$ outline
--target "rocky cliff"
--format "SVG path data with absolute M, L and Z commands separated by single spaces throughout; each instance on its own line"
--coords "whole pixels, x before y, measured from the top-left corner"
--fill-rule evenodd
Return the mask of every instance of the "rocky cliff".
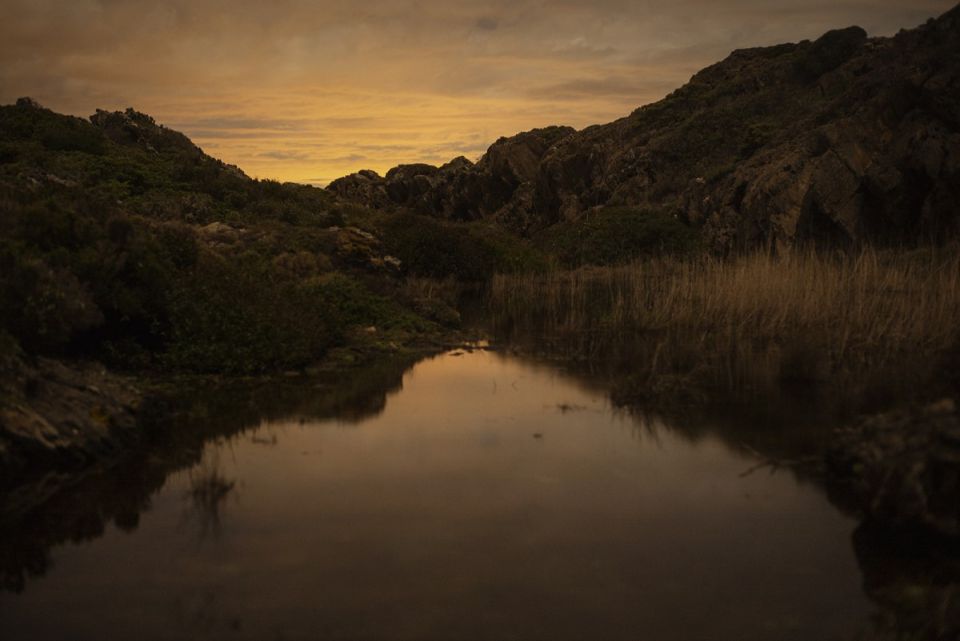
M 368 170 L 334 181 L 328 189 L 346 199 L 381 208 L 399 207 L 453 219 L 493 219 L 526 236 L 600 206 L 639 206 L 668 212 L 700 229 L 708 244 L 718 252 L 761 246 L 811 242 L 837 246 L 863 243 L 900 244 L 941 239 L 956 232 L 960 221 L 956 204 L 960 199 L 960 10 L 959 6 L 917 28 L 889 38 L 870 38 L 859 26 L 832 31 L 814 41 L 735 51 L 726 59 L 697 73 L 690 82 L 659 102 L 643 107 L 615 122 L 578 131 L 562 127 L 541 129 L 498 140 L 475 165 L 461 157 L 442 167 L 407 165 L 393 169 L 383 178 Z

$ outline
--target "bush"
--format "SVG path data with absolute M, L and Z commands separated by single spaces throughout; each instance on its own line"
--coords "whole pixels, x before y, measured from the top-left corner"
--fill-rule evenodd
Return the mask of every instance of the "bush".
M 540 252 L 507 232 L 485 223 L 452 223 L 409 213 L 387 218 L 380 226 L 386 252 L 399 258 L 408 273 L 415 276 L 442 279 L 451 276 L 465 282 L 485 281 L 496 273 L 513 273 L 545 270 L 547 261 Z
M 326 302 L 291 282 L 277 282 L 269 264 L 256 255 L 250 255 L 228 262 L 215 255 L 202 255 L 195 266 L 183 276 L 171 293 L 167 352 L 161 360 L 174 368 L 203 372 L 249 373 L 302 365 L 319 356 L 338 338 L 339 330 Z
M 387 252 L 401 260 L 406 270 L 414 275 L 438 278 L 453 276 L 465 281 L 479 281 L 490 277 L 496 270 L 496 256 L 492 247 L 473 235 L 464 226 L 447 223 L 428 217 L 405 214 L 387 220 L 383 227 L 383 239 Z
M 332 273 L 308 280 L 299 286 L 299 294 L 324 310 L 330 326 L 340 334 L 353 327 L 375 326 L 388 330 L 396 329 L 411 331 L 417 331 L 425 328 L 423 321 L 408 310 L 403 308 L 395 301 L 372 291 L 358 280 L 341 273 Z
M 49 119 L 39 125 L 35 135 L 46 148 L 53 151 L 76 151 L 96 155 L 102 155 L 105 151 L 105 139 L 101 132 L 88 123 L 77 119 Z
M 0 320 L 3 328 L 28 350 L 47 353 L 56 351 L 68 344 L 77 334 L 102 324 L 103 316 L 87 289 L 68 271 L 61 269 L 54 270 L 41 260 L 27 255 L 22 248 L 5 241 L 0 246 Z
M 554 256 L 565 266 L 622 264 L 646 256 L 689 253 L 696 248 L 696 231 L 669 215 L 658 212 L 626 207 L 617 207 L 593 211 L 576 221 L 557 224 L 547 229 L 536 239 L 546 252 Z

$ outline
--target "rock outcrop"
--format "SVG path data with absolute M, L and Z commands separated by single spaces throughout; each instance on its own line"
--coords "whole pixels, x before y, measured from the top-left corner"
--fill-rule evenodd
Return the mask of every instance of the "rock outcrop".
M 115 452 L 138 437 L 136 411 L 141 399 L 141 393 L 124 379 L 93 363 L 73 363 L 69 365 L 46 358 L 37 358 L 28 363 L 16 357 L 8 356 L 0 366 L 2 370 L 0 394 L 0 483 L 35 461 L 87 463 Z
M 423 164 L 401 165 L 390 170 L 384 178 L 369 169 L 334 181 L 327 188 L 342 198 L 373 208 L 398 207 L 455 220 L 472 220 L 482 218 L 495 218 L 521 231 L 527 227 L 526 220 L 532 210 L 535 183 L 542 160 L 560 141 L 576 132 L 570 127 L 550 127 L 522 133 L 512 137 L 499 139 L 476 164 L 461 156 L 440 167 Z
M 329 230 L 335 233 L 335 240 L 336 244 L 335 257 L 340 263 L 357 268 L 378 272 L 399 273 L 401 266 L 401 260 L 385 253 L 380 239 L 370 233 L 355 227 L 333 228 Z
M 960 10 L 959 6 L 933 21 L 890 38 L 869 38 L 859 26 L 830 32 L 815 41 L 735 51 L 726 60 L 698 72 L 686 86 L 616 122 L 579 131 L 556 126 L 498 140 L 474 166 L 461 159 L 440 168 L 418 165 L 398 167 L 383 178 L 369 172 L 333 182 L 329 190 L 370 207 L 401 207 L 454 219 L 493 218 L 526 235 L 558 221 L 573 219 L 594 207 L 621 205 L 661 209 L 698 227 L 716 252 L 803 242 L 837 246 L 862 243 L 901 244 L 941 239 L 958 231 L 960 215 L 954 203 L 960 201 Z

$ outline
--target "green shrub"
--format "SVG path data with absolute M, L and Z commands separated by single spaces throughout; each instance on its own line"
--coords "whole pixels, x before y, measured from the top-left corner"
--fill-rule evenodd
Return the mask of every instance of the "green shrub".
M 323 352 L 333 339 L 324 311 L 301 295 L 289 283 L 274 283 L 268 264 L 251 255 L 229 262 L 215 255 L 204 254 L 178 281 L 171 293 L 168 312 L 167 349 L 161 360 L 174 368 L 203 372 L 222 372 L 245 373 L 298 365 Z
M 307 280 L 299 286 L 300 294 L 325 310 L 330 326 L 340 333 L 352 327 L 375 326 L 384 329 L 398 329 L 414 331 L 424 329 L 423 321 L 391 299 L 372 291 L 358 280 L 344 274 L 335 272 Z
M 103 154 L 106 148 L 105 139 L 101 132 L 88 123 L 77 119 L 54 119 L 50 118 L 41 123 L 34 134 L 46 148 L 53 151 L 74 151 L 97 155 Z
M 494 250 L 488 244 L 470 234 L 468 228 L 427 217 L 409 214 L 389 218 L 383 225 L 383 240 L 388 253 L 400 259 L 408 272 L 414 275 L 441 278 L 451 275 L 466 281 L 479 281 L 489 277 L 496 271 L 496 258 Z
M 542 270 L 546 268 L 546 260 L 539 251 L 515 236 L 492 225 L 481 223 L 453 223 L 411 213 L 388 217 L 380 223 L 380 231 L 387 253 L 395 256 L 401 260 L 405 270 L 411 275 L 441 279 L 451 276 L 466 282 L 477 282 L 486 280 L 496 273 L 511 273 Z
M 86 287 L 71 273 L 63 269 L 53 269 L 42 260 L 28 255 L 23 248 L 8 242 L 1 242 L 0 250 L 0 327 L 16 338 L 23 347 L 32 351 L 47 353 L 56 351 L 68 344 L 77 334 L 102 324 L 103 316 Z
M 557 224 L 544 231 L 536 240 L 545 251 L 554 256 L 565 266 L 622 264 L 644 256 L 687 253 L 696 248 L 696 232 L 680 221 L 664 213 L 633 208 L 617 207 L 589 212 L 579 220 Z

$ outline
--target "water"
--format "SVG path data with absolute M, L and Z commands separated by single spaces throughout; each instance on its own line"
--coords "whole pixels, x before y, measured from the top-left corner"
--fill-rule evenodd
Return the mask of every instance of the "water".
M 375 410 L 360 413 L 340 406 L 330 418 L 310 419 L 293 407 L 288 415 L 193 447 L 193 465 L 162 465 L 156 453 L 74 490 L 74 498 L 25 519 L 0 541 L 6 564 L 24 562 L 22 591 L 0 593 L 0 622 L 5 640 L 83 639 L 544 639 L 769 640 L 854 639 L 870 631 L 877 606 L 865 595 L 852 537 L 858 523 L 832 506 L 818 486 L 788 471 L 744 473 L 760 461 L 722 429 L 678 430 L 653 418 L 640 418 L 612 409 L 602 388 L 553 368 L 494 353 L 479 351 L 428 359 L 411 368 Z

